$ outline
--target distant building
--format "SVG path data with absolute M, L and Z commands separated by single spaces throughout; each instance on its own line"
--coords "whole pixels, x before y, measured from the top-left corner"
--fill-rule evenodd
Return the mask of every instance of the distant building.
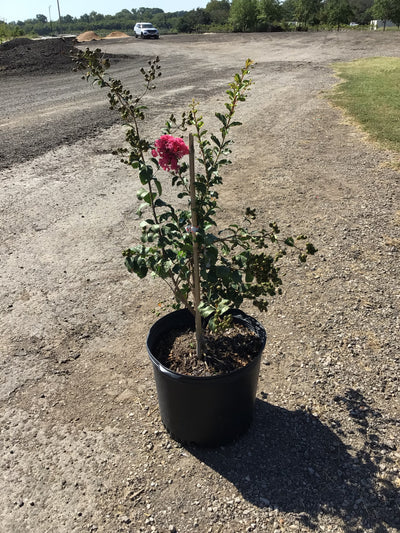
M 371 25 L 371 29 L 376 30 L 380 28 L 387 27 L 394 27 L 397 25 L 395 24 L 389 20 L 385 21 L 381 20 L 371 20 L 370 25 Z M 386 25 L 385 23 L 386 21 Z

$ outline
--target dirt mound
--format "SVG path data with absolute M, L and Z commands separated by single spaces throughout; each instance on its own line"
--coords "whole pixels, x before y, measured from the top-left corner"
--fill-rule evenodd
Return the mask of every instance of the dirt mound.
M 101 40 L 102 38 L 93 31 L 87 31 L 77 36 L 76 41 L 79 42 L 83 42 L 97 40 Z
M 0 74 L 35 73 L 54 73 L 71 69 L 74 65 L 69 54 L 73 48 L 73 38 L 54 38 L 35 40 L 24 38 L 19 38 L 0 45 Z
M 32 40 L 28 38 L 19 38 L 9 41 L 4 42 L 6 43 L 0 44 L 0 50 L 10 50 L 18 47 L 24 45 L 30 44 Z
M 106 39 L 123 38 L 127 38 L 130 36 L 126 34 L 126 33 L 118 31 L 114 31 L 110 33 L 104 38 Z

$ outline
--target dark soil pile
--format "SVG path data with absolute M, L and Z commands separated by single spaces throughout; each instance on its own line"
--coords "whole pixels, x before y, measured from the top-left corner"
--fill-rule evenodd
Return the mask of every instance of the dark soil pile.
M 74 66 L 70 56 L 70 52 L 73 47 L 73 38 L 54 38 L 37 40 L 33 40 L 25 38 L 18 38 L 0 45 L 0 74 L 17 74 L 21 72 L 25 74 L 29 73 L 36 74 L 46 73 L 46 74 L 69 70 Z

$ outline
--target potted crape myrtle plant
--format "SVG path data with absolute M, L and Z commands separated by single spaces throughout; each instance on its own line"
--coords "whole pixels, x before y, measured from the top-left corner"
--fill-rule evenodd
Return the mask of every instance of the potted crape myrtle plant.
M 149 140 L 143 137 L 141 127 L 147 110 L 142 101 L 148 92 L 155 89 L 155 81 L 161 74 L 159 58 L 149 61 L 147 70 L 143 68 L 144 88 L 141 95 L 135 96 L 107 72 L 111 64 L 99 49 L 92 51 L 88 50 L 75 53 L 76 70 L 84 71 L 83 78 L 107 89 L 110 106 L 120 113 L 126 128 L 126 145 L 118 150 L 123 162 L 132 167 L 137 174 L 140 187 L 137 192 L 139 236 L 137 242 L 123 252 L 127 269 L 141 278 L 151 274 L 163 280 L 171 290 L 172 298 L 169 311 L 151 327 L 147 340 L 147 349 L 153 366 L 162 421 L 172 436 L 180 442 L 202 445 L 219 445 L 233 440 L 248 428 L 252 419 L 261 357 L 266 341 L 266 331 L 256 319 L 239 310 L 244 301 L 249 299 L 260 311 L 266 311 L 269 299 L 281 292 L 280 265 L 290 249 L 298 253 L 301 263 L 317 250 L 304 236 L 282 238 L 276 222 L 254 228 L 255 211 L 247 207 L 242 221 L 221 228 L 218 220 L 219 208 L 219 191 L 223 183 L 222 170 L 230 164 L 229 156 L 232 149 L 231 129 L 241 125 L 235 118 L 237 107 L 246 100 L 251 84 L 252 61 L 248 59 L 229 85 L 224 109 L 214 114 L 220 125 L 216 133 L 208 133 L 197 103 L 193 101 L 178 121 L 173 114 L 169 117 L 159 138 Z M 171 201 L 171 188 L 176 201 Z M 169 192 L 165 193 L 167 181 Z

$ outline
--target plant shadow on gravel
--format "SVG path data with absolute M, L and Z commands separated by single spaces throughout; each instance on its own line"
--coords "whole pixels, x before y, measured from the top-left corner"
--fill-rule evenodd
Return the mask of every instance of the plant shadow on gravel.
M 232 445 L 214 449 L 210 449 L 187 446 L 189 452 L 236 486 L 246 500 L 259 507 L 275 508 L 282 512 L 295 513 L 304 525 L 314 530 L 318 529 L 318 514 L 324 514 L 340 517 L 343 521 L 343 531 L 349 533 L 372 528 L 377 533 L 384 533 L 390 528 L 400 528 L 399 492 L 393 484 L 387 481 L 378 482 L 379 462 L 385 447 L 376 434 L 368 430 L 368 417 L 381 416 L 371 410 L 358 392 L 349 390 L 344 397 L 335 398 L 339 410 L 344 406 L 353 420 L 355 433 L 365 435 L 363 449 L 351 452 L 336 434 L 341 432 L 340 425 L 335 426 L 336 433 L 314 416 L 302 410 L 290 411 L 257 399 L 254 423 L 248 433 Z

